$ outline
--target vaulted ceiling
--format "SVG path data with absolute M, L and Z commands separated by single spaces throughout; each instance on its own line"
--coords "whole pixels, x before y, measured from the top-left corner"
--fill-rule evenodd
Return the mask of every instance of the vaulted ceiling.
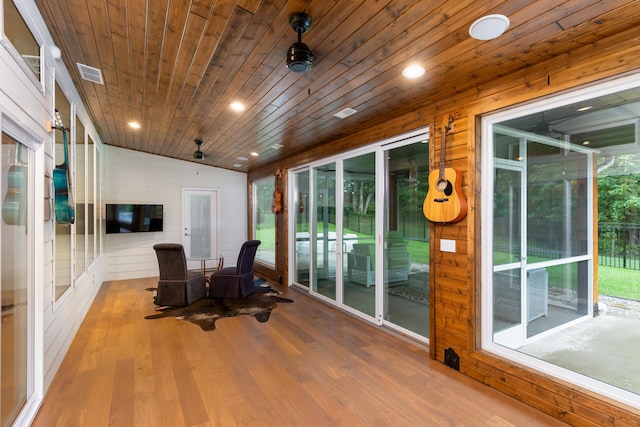
M 633 0 L 507 0 L 191 0 L 36 0 L 66 65 L 105 144 L 246 172 L 414 109 L 442 97 L 490 83 L 494 79 L 637 26 L 640 15 L 640 2 Z M 312 18 L 312 27 L 300 37 L 315 55 L 312 69 L 304 73 L 289 71 L 285 64 L 286 52 L 299 36 L 289 23 L 290 14 L 303 11 Z M 476 19 L 489 14 L 503 14 L 511 20 L 508 30 L 495 40 L 481 41 L 469 36 L 469 27 Z M 82 79 L 77 63 L 102 70 L 104 85 Z M 425 75 L 412 81 L 402 76 L 402 69 L 415 62 L 427 69 Z M 203 141 L 204 160 L 193 160 L 197 139 Z M 342 120 L 333 115 L 347 108 L 358 111 Z M 234 100 L 246 104 L 244 112 L 236 112 L 229 107 Z M 132 120 L 142 124 L 137 130 L 127 126 Z

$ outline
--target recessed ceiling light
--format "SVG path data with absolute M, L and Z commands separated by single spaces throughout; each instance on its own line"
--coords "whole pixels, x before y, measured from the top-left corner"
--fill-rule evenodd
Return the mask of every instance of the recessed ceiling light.
M 259 153 L 257 152 L 251 152 L 250 155 L 255 157 L 259 156 Z
M 402 73 L 404 77 L 411 79 L 419 78 L 425 74 L 425 69 L 422 67 L 418 65 L 411 65 L 403 69 Z
M 232 109 L 239 112 L 244 111 L 246 107 L 242 103 L 238 101 L 235 101 L 230 104 L 231 109 Z
M 471 24 L 469 30 L 469 34 L 474 38 L 480 40 L 489 40 L 494 39 L 500 36 L 508 29 L 510 22 L 506 16 L 499 14 L 493 14 L 491 15 L 483 16 Z
M 128 123 L 129 126 L 134 129 L 140 129 L 141 127 L 141 126 L 138 122 L 132 121 Z
M 279 149 L 285 146 L 282 144 L 275 144 L 270 147 L 274 149 Z
M 590 143 L 590 141 L 588 140 L 584 141 L 583 140 L 582 145 L 589 145 Z
M 242 164 L 237 163 L 233 165 L 233 167 L 238 168 L 242 167 Z
M 246 161 L 249 159 L 246 157 L 240 156 L 238 157 L 237 158 L 237 159 L 242 161 Z
M 577 109 L 578 112 L 581 112 L 589 110 L 593 108 L 593 106 L 587 106 Z

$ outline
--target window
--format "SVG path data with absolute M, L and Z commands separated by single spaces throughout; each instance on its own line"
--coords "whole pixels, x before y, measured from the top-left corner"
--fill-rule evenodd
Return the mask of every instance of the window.
M 485 117 L 482 126 L 483 162 L 482 191 L 482 283 L 483 347 L 517 361 L 636 406 L 640 392 L 640 372 L 629 365 L 637 358 L 631 343 L 638 341 L 640 298 L 640 164 L 640 89 L 634 79 L 625 79 Z M 612 350 L 602 357 L 603 346 Z M 625 245 L 624 254 L 617 250 Z
M 87 210 L 88 205 L 86 195 L 87 186 L 85 173 L 86 159 L 85 129 L 81 121 L 76 116 L 75 125 L 75 153 L 76 151 L 75 184 L 76 188 L 75 193 L 76 197 L 75 204 L 75 271 L 76 280 L 86 271 L 87 264 L 86 249 L 88 225 Z
M 54 175 L 56 191 L 54 202 L 54 208 L 56 220 L 55 229 L 55 275 L 54 300 L 58 300 L 72 286 L 72 268 L 73 264 L 72 251 L 72 225 L 66 217 L 70 216 L 68 210 L 69 205 L 73 208 L 73 187 L 63 179 L 56 184 Z M 56 168 L 71 168 L 72 163 L 72 142 L 68 131 L 55 129 L 55 160 Z M 71 126 L 71 105 L 58 84 L 56 84 L 55 99 L 55 104 L 60 116 L 63 126 L 67 128 Z M 73 173 L 66 176 L 73 177 Z
M 256 259 L 271 266 L 275 266 L 275 248 L 276 216 L 272 211 L 272 205 L 274 201 L 275 179 L 271 177 L 255 181 L 253 186 L 254 192 L 254 233 L 255 239 L 260 240 L 261 244 L 258 248 Z
M 2 298 L 0 333 L 2 353 L 0 360 L 0 385 L 2 391 L 0 417 L 0 424 L 4 426 L 20 422 L 35 400 L 36 379 L 34 375 L 35 366 L 34 361 L 40 351 L 35 345 L 35 319 L 37 307 L 34 289 L 34 262 L 35 254 L 34 239 L 34 207 L 31 202 L 34 198 L 34 151 L 40 143 L 29 133 L 0 112 L 1 135 L 2 139 L 0 182 L 2 209 L 2 219 L 0 223 L 1 248 L 0 257 L 2 261 L 0 269 L 1 275 L 0 285 Z
M 39 82 L 41 78 L 41 69 L 43 64 L 40 45 L 27 25 L 16 6 L 12 0 L 3 0 L 4 26 L 4 33 L 6 37 L 11 43 L 10 51 L 15 49 L 15 55 L 21 57 L 23 61 L 19 62 L 27 72 Z

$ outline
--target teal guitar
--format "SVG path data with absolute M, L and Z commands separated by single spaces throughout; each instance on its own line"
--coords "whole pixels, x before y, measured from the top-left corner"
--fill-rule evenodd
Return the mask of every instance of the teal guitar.
M 12 165 L 9 169 L 7 175 L 7 192 L 2 207 L 2 219 L 8 225 L 25 225 L 27 213 L 26 196 L 26 179 L 27 167 L 23 165 Z M 16 164 L 19 160 L 19 154 L 20 144 L 16 144 Z
M 67 137 L 69 129 L 64 127 L 60 118 L 58 110 L 56 108 L 56 129 L 62 130 L 63 136 L 64 162 L 54 168 L 53 172 L 54 188 L 55 192 L 54 201 L 54 210 L 57 224 L 73 224 L 75 221 L 75 212 L 73 199 L 71 189 L 71 183 L 68 159 L 68 144 Z

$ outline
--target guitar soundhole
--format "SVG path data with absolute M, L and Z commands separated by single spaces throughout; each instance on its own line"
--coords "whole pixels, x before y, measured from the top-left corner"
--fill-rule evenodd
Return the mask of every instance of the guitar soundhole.
M 446 183 L 446 187 L 443 192 L 444 192 L 445 195 L 450 196 L 452 195 L 453 191 L 453 187 L 450 181 L 447 180 Z
M 445 179 L 442 179 L 437 182 L 436 187 L 437 190 L 443 193 L 447 196 L 451 196 L 453 192 L 453 187 L 450 181 Z

